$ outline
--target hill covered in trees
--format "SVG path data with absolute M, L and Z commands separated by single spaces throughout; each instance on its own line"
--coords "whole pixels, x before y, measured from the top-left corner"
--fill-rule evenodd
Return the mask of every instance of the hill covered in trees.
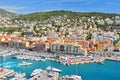
M 18 15 L 15 13 L 10 12 L 3 9 L 0 9 L 0 16 L 3 17 L 14 17 Z
M 31 14 L 22 15 L 18 18 L 23 19 L 29 19 L 34 20 L 32 19 L 40 20 L 44 20 L 50 18 L 51 18 L 51 15 L 53 17 L 58 16 L 62 16 L 66 15 L 68 18 L 73 19 L 78 19 L 82 17 L 90 17 L 95 16 L 96 17 L 100 17 L 104 19 L 105 18 L 111 18 L 115 16 L 120 16 L 120 14 L 106 13 L 92 12 L 77 12 L 69 11 L 65 11 L 61 10 L 63 11 L 56 11 L 42 12 L 31 13 Z
M 48 23 L 52 24 L 52 26 L 64 26 L 69 25 L 70 27 L 75 26 L 82 26 L 88 28 L 91 26 L 96 27 L 98 27 L 105 30 L 106 26 L 120 26 L 120 14 L 111 13 L 107 13 L 93 12 L 80 12 L 66 11 L 62 10 L 60 11 L 55 11 L 43 12 L 39 12 L 23 15 L 21 15 L 17 18 L 15 19 L 20 20 L 24 20 L 35 21 L 39 21 L 43 23 L 45 22 L 45 24 L 49 24 Z
M 22 27 L 33 30 L 33 29 L 39 32 L 42 31 L 43 31 L 44 28 L 46 32 L 47 27 L 52 28 L 50 29 L 57 28 L 54 30 L 59 31 L 59 29 L 63 27 L 64 28 L 70 28 L 82 26 L 84 29 L 88 29 L 90 27 L 97 27 L 102 29 L 105 30 L 107 26 L 120 26 L 120 14 L 110 13 L 91 12 L 81 12 L 65 11 L 64 10 L 58 11 L 41 12 L 32 13 L 28 14 L 20 15 L 6 11 L 2 9 L 0 9 L 0 15 L 4 16 L 1 18 L 0 27 Z M 8 17 L 12 17 L 12 19 L 10 18 L 5 18 Z

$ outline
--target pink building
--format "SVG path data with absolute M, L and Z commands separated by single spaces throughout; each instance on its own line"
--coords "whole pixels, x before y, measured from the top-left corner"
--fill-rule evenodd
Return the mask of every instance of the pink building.
M 79 40 L 78 43 L 79 44 L 83 47 L 81 48 L 88 49 L 89 47 L 89 42 L 85 40 Z
M 44 51 L 42 52 L 47 51 L 50 49 L 49 43 L 50 44 L 49 42 L 45 41 L 40 41 L 40 42 L 35 44 L 35 48 L 33 48 L 37 51 Z

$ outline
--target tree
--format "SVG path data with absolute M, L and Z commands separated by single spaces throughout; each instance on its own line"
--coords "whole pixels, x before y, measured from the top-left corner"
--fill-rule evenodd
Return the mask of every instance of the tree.
M 87 38 L 86 36 L 86 40 L 87 40 L 91 39 L 92 35 L 93 34 L 88 34 Z

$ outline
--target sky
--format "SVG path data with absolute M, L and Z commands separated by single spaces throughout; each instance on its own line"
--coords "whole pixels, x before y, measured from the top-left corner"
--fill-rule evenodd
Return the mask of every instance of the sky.
M 120 0 L 0 0 L 0 8 L 5 9 L 5 10 L 19 14 L 26 14 L 36 12 L 54 11 L 55 10 L 69 10 L 79 12 L 97 12 L 112 13 L 120 13 Z

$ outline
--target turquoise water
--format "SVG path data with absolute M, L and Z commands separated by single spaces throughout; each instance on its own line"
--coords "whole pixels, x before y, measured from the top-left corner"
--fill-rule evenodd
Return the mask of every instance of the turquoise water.
M 30 76 L 29 76 L 32 71 L 37 68 L 45 69 L 46 67 L 51 66 L 58 68 L 62 70 L 62 74 L 61 72 L 60 76 L 67 75 L 77 74 L 76 73 L 76 71 L 78 75 L 82 76 L 83 80 L 120 80 L 120 62 L 110 61 L 105 61 L 103 65 L 98 63 L 82 64 L 76 65 L 64 66 L 60 64 L 53 61 L 35 61 L 25 60 L 23 61 L 32 62 L 33 64 L 29 66 L 19 66 L 19 62 L 20 64 L 23 60 L 11 59 L 13 58 L 10 57 L 6 57 L 8 58 L 4 58 L 4 64 L 3 64 L 5 68 L 13 69 L 18 72 L 25 72 L 26 74 L 26 78 L 30 78 Z M 0 60 L 0 66 L 2 65 Z

